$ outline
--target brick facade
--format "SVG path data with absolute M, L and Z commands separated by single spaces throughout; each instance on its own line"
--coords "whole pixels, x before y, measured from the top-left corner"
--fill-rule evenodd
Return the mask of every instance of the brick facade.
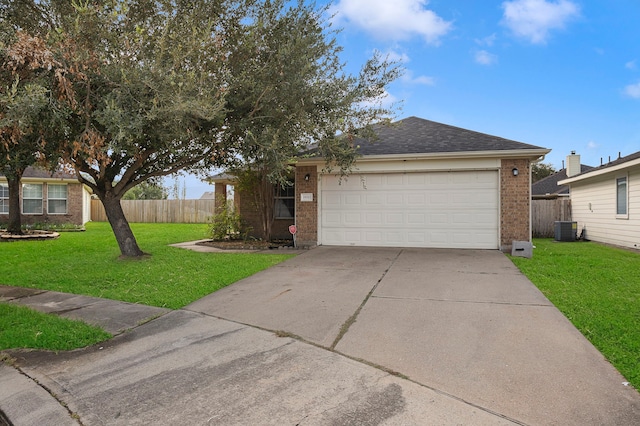
M 234 201 L 236 209 L 240 214 L 244 225 L 251 229 L 249 235 L 258 239 L 265 239 L 265 234 L 263 230 L 261 215 L 256 208 L 251 194 L 247 194 L 240 190 L 236 185 Z M 289 226 L 294 224 L 294 218 L 289 219 L 274 219 L 271 232 L 273 240 L 281 240 L 292 239 L 292 235 L 289 232 Z M 218 194 L 222 195 L 224 191 L 216 189 L 216 203 L 218 203 Z M 224 186 L 216 183 L 215 187 Z M 226 188 L 224 192 L 226 198 Z
M 530 161 L 527 159 L 502 159 L 501 164 L 500 187 L 500 216 L 501 228 L 500 249 L 504 251 L 511 251 L 512 241 L 530 241 L 530 205 L 531 201 L 530 190 L 531 185 L 530 180 Z M 518 176 L 513 175 L 513 168 L 518 168 Z
M 513 241 L 530 241 L 530 160 L 526 159 L 501 159 L 500 184 L 500 249 L 509 252 Z M 317 166 L 297 166 L 295 172 L 295 210 L 297 230 L 297 240 L 298 246 L 303 247 L 315 246 L 318 241 L 318 175 Z M 263 234 L 259 215 L 251 205 L 249 196 L 236 192 L 237 196 L 236 203 L 246 223 L 253 227 L 252 235 L 259 238 Z M 290 238 L 287 227 L 292 224 L 292 220 L 276 220 L 273 227 L 274 238 Z M 311 194 L 312 201 L 301 201 L 301 194 Z M 518 168 L 518 176 L 513 175 L 513 168 Z
M 298 246 L 304 247 L 315 246 L 318 240 L 318 179 L 317 166 L 297 166 L 295 176 L 296 187 L 295 190 L 295 203 Z M 312 201 L 301 201 L 301 194 L 312 194 Z M 308 176 L 308 180 L 304 179 Z
M 83 225 L 83 188 L 81 183 L 71 183 L 67 184 L 67 214 L 48 214 L 47 196 L 48 188 L 48 182 L 43 182 L 42 214 L 21 214 L 21 222 L 23 225 L 40 224 L 72 224 L 80 226 Z M 0 226 L 8 222 L 8 214 L 0 214 Z M 22 190 L 21 188 L 20 198 L 22 204 Z M 33 182 L 37 184 L 42 182 Z

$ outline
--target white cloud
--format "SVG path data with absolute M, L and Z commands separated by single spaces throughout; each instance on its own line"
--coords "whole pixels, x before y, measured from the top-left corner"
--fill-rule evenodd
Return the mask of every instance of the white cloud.
M 413 84 L 431 86 L 435 86 L 436 82 L 435 78 L 430 76 L 422 75 L 415 77 L 413 70 L 405 69 L 403 74 L 401 77 L 401 81 L 407 84 Z
M 395 105 L 399 103 L 398 99 L 387 91 L 385 90 L 383 94 L 376 98 L 369 101 L 362 102 L 358 105 L 363 108 L 377 108 L 375 107 L 391 108 Z
M 475 39 L 475 41 L 478 45 L 492 47 L 495 42 L 497 37 L 495 33 L 494 33 L 489 36 L 485 37 L 481 39 Z
M 393 51 L 390 51 L 385 53 L 381 53 L 382 57 L 387 59 L 390 61 L 400 63 L 406 63 L 410 62 L 410 60 L 409 56 L 405 53 L 401 53 Z
M 587 148 L 591 150 L 596 149 L 599 147 L 599 146 L 600 145 L 593 141 L 589 141 L 587 144 Z
M 338 19 L 345 20 L 369 32 L 375 36 L 395 40 L 401 40 L 408 39 L 416 35 L 421 36 L 429 43 L 438 44 L 439 40 L 451 30 L 452 23 L 444 20 L 431 10 L 427 9 L 428 0 L 340 0 L 332 9 L 337 15 Z
M 637 68 L 637 61 L 635 60 L 631 60 L 633 61 L 630 61 L 625 64 L 625 68 L 629 69 L 630 70 L 636 70 Z
M 480 50 L 475 53 L 475 60 L 478 64 L 485 65 L 491 65 L 497 62 L 498 57 L 495 55 L 485 50 Z
M 524 38 L 535 44 L 545 44 L 552 30 L 563 29 L 569 21 L 579 16 L 580 12 L 580 8 L 575 2 L 568 0 L 546 1 L 548 0 L 514 0 L 502 2 L 502 8 L 504 9 L 503 24 L 507 26 L 516 36 Z
M 435 85 L 435 80 L 433 77 L 427 76 L 422 75 L 417 77 L 412 80 L 413 83 L 431 86 Z
M 628 96 L 635 99 L 640 99 L 640 82 L 639 82 L 635 84 L 627 85 L 624 89 L 624 94 Z

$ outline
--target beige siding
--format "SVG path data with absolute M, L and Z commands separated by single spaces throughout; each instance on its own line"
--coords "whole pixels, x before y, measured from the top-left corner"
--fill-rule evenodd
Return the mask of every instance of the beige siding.
M 578 233 L 585 229 L 585 236 L 589 240 L 635 248 L 640 248 L 640 167 L 628 170 L 628 218 L 619 218 L 616 214 L 616 177 L 624 176 L 626 172 L 611 173 L 583 181 L 571 183 L 572 215 L 574 221 L 578 222 Z

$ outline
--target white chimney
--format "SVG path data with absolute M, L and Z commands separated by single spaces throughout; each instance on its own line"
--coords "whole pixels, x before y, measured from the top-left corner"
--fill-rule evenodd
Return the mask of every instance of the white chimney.
M 571 151 L 571 154 L 566 157 L 566 171 L 567 177 L 571 177 L 577 175 L 581 173 L 580 155 L 575 153 L 575 151 Z

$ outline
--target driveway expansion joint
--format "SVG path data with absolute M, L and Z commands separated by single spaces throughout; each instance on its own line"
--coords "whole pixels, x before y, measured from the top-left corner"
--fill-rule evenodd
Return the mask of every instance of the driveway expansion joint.
M 50 389 L 35 378 L 31 376 L 24 371 L 17 365 L 9 365 L 14 368 L 22 375 L 49 394 L 64 410 L 66 410 L 70 418 L 74 420 L 75 422 L 81 426 L 84 426 L 79 417 L 77 413 L 73 412 L 69 407 L 67 403 L 60 399 L 57 394 Z
M 385 270 L 366 296 L 360 305 L 356 310 L 353 315 L 349 317 L 341 327 L 339 333 L 334 341 L 330 347 L 331 350 L 334 350 L 340 341 L 348 331 L 350 327 L 356 320 L 362 309 L 371 297 L 378 286 L 398 259 L 404 250 L 402 248 L 391 261 L 389 267 Z

